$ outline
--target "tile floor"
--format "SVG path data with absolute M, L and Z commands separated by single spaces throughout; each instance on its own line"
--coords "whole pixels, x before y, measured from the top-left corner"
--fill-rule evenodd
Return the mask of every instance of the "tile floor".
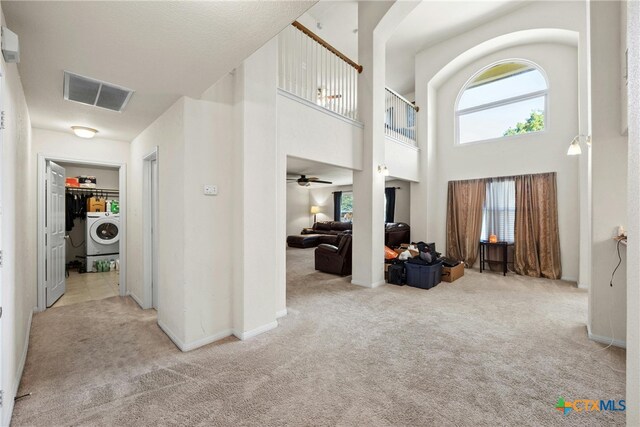
M 87 301 L 103 299 L 119 295 L 119 271 L 115 271 L 99 273 L 88 273 L 80 274 L 76 271 L 70 271 L 70 275 L 66 279 L 66 293 L 51 307 L 57 307 L 74 304 Z

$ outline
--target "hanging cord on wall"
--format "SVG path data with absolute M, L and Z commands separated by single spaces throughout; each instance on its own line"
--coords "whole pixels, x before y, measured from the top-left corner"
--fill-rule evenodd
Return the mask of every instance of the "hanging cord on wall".
M 77 246 L 74 244 L 72 239 L 70 235 L 66 235 L 65 237 L 69 239 L 70 242 L 72 247 L 75 248 L 79 248 L 84 245 L 87 242 L 83 241 L 78 245 Z
M 611 276 L 610 283 L 610 287 L 613 287 L 613 282 L 615 274 L 620 266 L 622 262 L 622 258 L 620 252 L 620 247 L 622 240 L 623 239 L 619 239 L 618 241 L 617 239 L 617 255 L 619 260 L 618 263 L 614 269 Z

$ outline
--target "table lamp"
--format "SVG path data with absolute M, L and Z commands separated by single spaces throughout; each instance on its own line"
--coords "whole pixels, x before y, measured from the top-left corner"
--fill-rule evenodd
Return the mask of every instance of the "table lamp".
M 316 218 L 317 214 L 321 211 L 320 210 L 319 206 L 311 206 L 310 213 L 314 215 L 314 223 L 318 222 L 316 220 Z

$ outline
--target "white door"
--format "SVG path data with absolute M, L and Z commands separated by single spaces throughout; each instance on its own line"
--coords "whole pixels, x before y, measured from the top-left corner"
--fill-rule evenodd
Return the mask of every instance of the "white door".
M 150 163 L 150 171 L 151 175 L 150 179 L 151 187 L 151 227 L 152 243 L 151 247 L 152 252 L 151 257 L 152 285 L 152 307 L 157 310 L 158 292 L 158 273 L 157 250 L 157 235 L 156 231 L 158 227 L 158 179 L 157 160 L 153 159 Z
M 46 306 L 49 307 L 55 303 L 65 292 L 65 169 L 53 162 L 47 161 L 46 210 L 47 208 L 46 217 L 45 230 L 46 235 L 45 239 L 47 250 L 45 284 L 46 282 Z

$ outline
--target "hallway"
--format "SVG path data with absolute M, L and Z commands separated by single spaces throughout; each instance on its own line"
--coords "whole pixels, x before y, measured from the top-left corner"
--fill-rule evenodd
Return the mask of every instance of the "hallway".
M 287 250 L 289 315 L 279 320 L 279 328 L 243 342 L 232 337 L 187 353 L 181 353 L 157 326 L 154 310 L 142 310 L 129 298 L 116 297 L 51 309 L 34 316 L 27 365 L 18 395 L 33 394 L 16 402 L 12 425 L 346 425 L 551 425 L 560 421 L 566 426 L 623 425 L 624 413 L 573 414 L 564 418 L 554 407 L 557 398 L 624 398 L 625 351 L 588 341 L 584 329 L 587 293 L 566 282 L 466 272 L 464 277 L 451 284 L 443 283 L 429 291 L 390 285 L 371 290 L 351 285 L 347 279 L 313 270 L 313 250 Z

